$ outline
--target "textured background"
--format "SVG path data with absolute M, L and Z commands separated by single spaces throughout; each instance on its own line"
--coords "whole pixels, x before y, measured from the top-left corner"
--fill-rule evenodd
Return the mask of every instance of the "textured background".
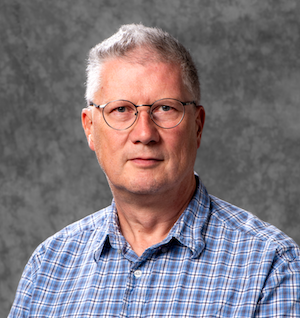
M 0 104 L 1 108 L 0 129 L 0 316 L 5 317 L 9 311 L 21 273 L 30 255 L 39 243 L 66 225 L 110 204 L 111 194 L 93 153 L 89 150 L 81 127 L 80 112 L 84 104 L 85 59 L 90 48 L 116 31 L 121 24 L 141 22 L 148 26 L 159 26 L 177 37 L 191 52 L 198 66 L 202 85 L 202 102 L 206 109 L 207 116 L 202 143 L 195 168 L 211 193 L 248 210 L 280 228 L 300 244 L 300 137 L 300 38 L 300 2 L 296 0 L 202 0 L 143 0 L 89 0 L 40 1 L 36 0 L 0 0 Z

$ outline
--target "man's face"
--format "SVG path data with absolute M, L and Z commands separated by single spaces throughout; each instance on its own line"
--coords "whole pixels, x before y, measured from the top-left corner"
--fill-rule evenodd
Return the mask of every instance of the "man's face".
M 102 114 L 102 110 L 94 107 L 83 110 L 82 116 L 83 126 L 88 139 L 90 148 L 95 151 L 99 162 L 107 177 L 114 196 L 117 191 L 140 194 L 167 194 L 168 192 L 186 188 L 194 179 L 193 172 L 197 149 L 200 145 L 201 135 L 205 115 L 203 107 L 186 106 L 184 120 L 177 126 L 170 129 L 164 129 L 157 126 L 150 118 L 148 112 L 150 107 L 144 106 L 138 108 L 139 113 L 138 118 L 133 126 L 123 131 L 114 130 L 105 123 Z M 100 89 L 95 95 L 93 102 L 99 105 L 115 100 L 122 99 L 130 101 L 136 104 L 151 104 L 158 99 L 167 98 L 173 98 L 185 102 L 192 101 L 192 97 L 182 82 L 180 66 L 158 62 L 150 62 L 144 65 L 129 63 L 121 59 L 107 61 L 103 66 Z

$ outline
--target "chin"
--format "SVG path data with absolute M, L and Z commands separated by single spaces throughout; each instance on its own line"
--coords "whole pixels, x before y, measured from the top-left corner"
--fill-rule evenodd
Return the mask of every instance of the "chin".
M 166 184 L 166 180 L 160 180 L 160 182 L 153 178 L 149 180 L 150 179 L 144 178 L 136 178 L 132 180 L 127 180 L 127 182 L 125 183 L 114 184 L 110 183 L 113 192 L 114 188 L 117 192 L 120 191 L 138 195 L 149 195 L 153 194 L 163 193 L 166 188 L 168 188 Z

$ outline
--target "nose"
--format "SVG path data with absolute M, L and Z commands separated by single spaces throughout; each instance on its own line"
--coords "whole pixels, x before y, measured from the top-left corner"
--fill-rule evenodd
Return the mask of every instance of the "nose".
M 149 108 L 150 107 L 144 106 L 138 108 L 138 117 L 135 123 L 132 127 L 132 129 L 130 133 L 130 137 L 133 143 L 141 143 L 146 145 L 152 143 L 156 143 L 159 141 L 159 137 L 158 126 L 154 123 L 150 117 Z

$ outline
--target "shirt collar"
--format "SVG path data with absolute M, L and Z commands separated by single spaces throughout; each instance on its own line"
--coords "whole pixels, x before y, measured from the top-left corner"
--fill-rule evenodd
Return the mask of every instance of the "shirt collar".
M 192 253 L 192 258 L 198 257 L 204 248 L 205 244 L 202 234 L 208 222 L 210 207 L 210 200 L 207 192 L 198 175 L 195 172 L 195 176 L 197 184 L 194 195 L 188 206 L 174 225 L 166 238 L 161 242 L 152 247 L 157 247 L 168 243 L 173 239 L 175 239 L 183 245 L 189 248 Z M 98 261 L 104 246 L 105 242 L 108 242 L 112 248 L 122 250 L 127 244 L 125 239 L 121 233 L 114 199 L 111 205 L 104 210 L 106 223 L 101 225 L 97 247 L 94 253 L 95 260 Z
M 182 244 L 190 249 L 192 253 L 192 257 L 194 258 L 198 257 L 204 248 L 205 244 L 202 234 L 208 222 L 210 211 L 210 199 L 206 189 L 202 183 L 198 175 L 195 172 L 195 176 L 197 184 L 195 192 L 193 197 L 188 206 L 177 221 L 173 227 L 168 235 L 169 239 L 174 238 Z
M 99 239 L 97 242 L 97 247 L 94 253 L 94 257 L 97 262 L 101 255 L 104 246 L 106 242 L 113 248 L 119 250 L 123 249 L 126 244 L 126 240 L 121 233 L 117 213 L 117 211 L 114 199 L 113 198 L 112 204 L 103 210 L 105 217 L 105 223 L 101 224 L 101 228 L 98 226 L 99 234 Z

